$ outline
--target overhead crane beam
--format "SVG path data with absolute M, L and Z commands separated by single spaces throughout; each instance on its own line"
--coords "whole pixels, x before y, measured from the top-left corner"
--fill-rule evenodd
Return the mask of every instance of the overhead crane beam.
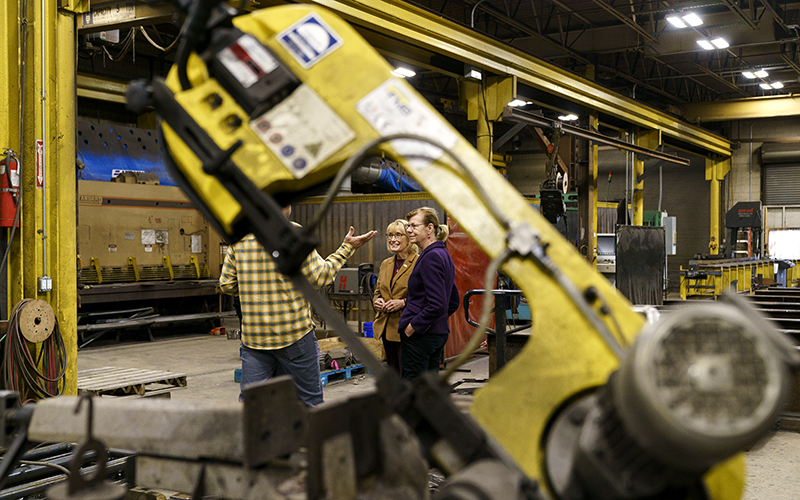
M 800 99 L 795 95 L 782 95 L 780 96 L 770 96 L 715 102 L 702 102 L 680 105 L 685 118 L 693 122 L 707 122 L 728 121 L 759 118 L 769 118 L 793 116 L 800 115 Z
M 711 153 L 730 156 L 732 147 L 729 141 L 699 127 L 684 123 L 667 114 L 610 91 L 601 86 L 455 23 L 443 19 L 435 14 L 405 3 L 398 3 L 387 0 L 314 0 L 314 2 L 329 8 L 355 24 L 388 34 L 397 39 L 474 65 L 498 74 L 518 77 L 518 81 L 638 126 L 661 131 L 665 137 L 676 139 Z

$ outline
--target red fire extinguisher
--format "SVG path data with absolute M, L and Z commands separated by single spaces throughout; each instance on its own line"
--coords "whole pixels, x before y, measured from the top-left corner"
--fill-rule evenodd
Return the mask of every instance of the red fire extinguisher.
M 0 227 L 13 227 L 19 200 L 19 179 L 18 162 L 12 155 L 7 154 L 6 158 L 0 160 Z M 20 224 L 17 220 L 17 228 Z

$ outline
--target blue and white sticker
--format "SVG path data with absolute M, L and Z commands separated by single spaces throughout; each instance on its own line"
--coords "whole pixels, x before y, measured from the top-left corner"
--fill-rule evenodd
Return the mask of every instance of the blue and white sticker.
M 298 62 L 304 69 L 308 69 L 342 45 L 344 41 L 336 32 L 325 23 L 317 13 L 311 13 L 306 16 L 279 34 L 277 38 L 279 42 Z

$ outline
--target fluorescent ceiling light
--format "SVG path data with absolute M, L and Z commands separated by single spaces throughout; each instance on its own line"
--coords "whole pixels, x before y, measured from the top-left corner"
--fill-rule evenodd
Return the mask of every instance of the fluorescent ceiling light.
M 695 27 L 693 26 L 698 26 L 703 24 L 702 20 L 697 14 L 693 13 L 689 13 L 689 14 L 683 16 L 683 20 L 689 25 Z
M 404 67 L 399 67 L 394 70 L 390 73 L 393 75 L 400 78 L 409 78 L 415 76 L 416 74 L 414 71 Z
M 698 41 L 697 39 L 697 44 L 701 46 L 704 50 L 714 50 L 715 47 L 707 40 L 703 39 L 699 39 Z
M 532 102 L 528 101 L 521 100 L 521 99 L 516 98 L 507 104 L 510 107 L 520 107 L 525 106 L 529 104 L 532 104 Z
M 666 20 L 675 27 L 678 28 L 686 28 L 687 24 L 682 21 L 679 17 L 675 16 L 669 16 L 665 18 L 667 19 Z
M 761 83 L 760 86 L 761 88 L 766 90 L 771 89 L 772 89 L 772 86 L 768 83 Z
M 562 115 L 558 117 L 559 120 L 564 121 L 573 121 L 578 119 L 578 116 L 573 114 L 569 114 L 567 115 Z
M 711 43 L 719 49 L 724 49 L 729 47 L 729 44 L 725 39 L 721 38 L 716 38 L 711 41 Z
M 780 89 L 784 87 L 784 86 L 782 82 L 776 82 L 772 83 L 772 88 L 775 89 Z
M 769 76 L 769 73 L 765 70 L 759 70 L 754 73 L 756 77 L 763 78 L 765 78 Z
M 756 76 L 753 72 L 745 71 L 746 72 L 742 72 L 742 76 L 743 76 L 748 79 L 755 79 L 756 77 Z

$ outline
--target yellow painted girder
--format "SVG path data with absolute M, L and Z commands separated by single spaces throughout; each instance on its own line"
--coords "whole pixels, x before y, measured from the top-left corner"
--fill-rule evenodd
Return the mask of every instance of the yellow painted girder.
M 128 83 L 90 75 L 79 74 L 76 81 L 77 87 L 77 96 L 113 102 L 126 103 L 125 95 L 128 87 Z
M 520 82 L 645 128 L 660 130 L 668 137 L 674 138 L 713 153 L 729 156 L 731 152 L 731 145 L 729 141 L 702 128 L 685 123 L 667 114 L 610 91 L 595 83 L 529 55 L 453 22 L 443 19 L 435 14 L 402 2 L 387 0 L 312 0 L 331 9 L 355 24 L 379 31 L 416 46 L 466 62 L 502 75 L 516 76 Z
M 783 117 L 800 115 L 800 98 L 793 94 L 791 95 L 758 97 L 754 98 L 713 102 L 705 102 L 681 105 L 685 118 L 693 122 L 710 122 L 740 120 L 746 119 Z

